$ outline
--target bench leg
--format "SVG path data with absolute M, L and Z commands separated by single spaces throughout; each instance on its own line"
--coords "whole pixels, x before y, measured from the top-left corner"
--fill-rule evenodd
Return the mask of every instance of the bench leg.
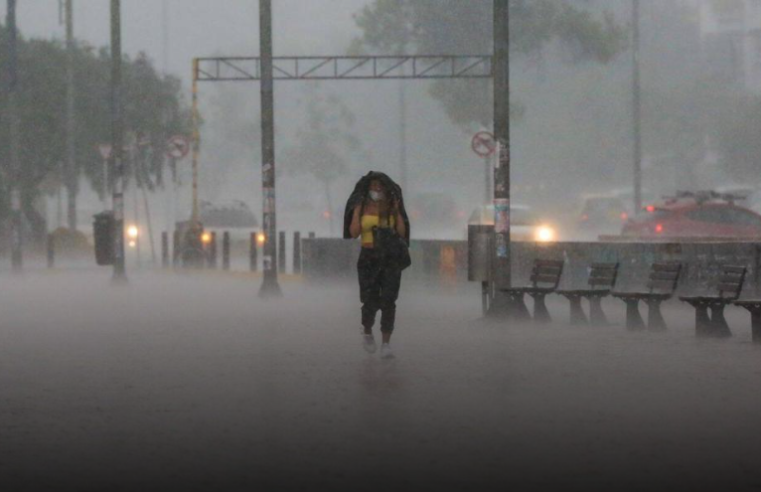
M 588 323 L 588 321 L 581 304 L 581 296 L 573 295 L 566 296 L 570 303 L 570 323 L 573 325 L 583 325 Z
M 761 310 L 757 309 L 752 309 L 751 311 L 752 339 L 754 343 L 761 343 Z
M 645 329 L 645 324 L 638 309 L 639 301 L 638 299 L 628 299 L 624 301 L 626 304 L 626 327 L 628 330 L 637 331 Z
M 531 296 L 534 298 L 534 321 L 537 323 L 550 323 L 552 320 L 545 303 L 546 294 L 535 294 Z
M 530 320 L 531 316 L 529 311 L 525 304 L 524 297 L 521 293 L 520 295 L 511 296 L 510 303 L 510 316 L 515 320 L 519 321 Z
M 715 304 L 711 306 L 711 316 L 710 331 L 709 335 L 715 337 L 731 337 L 732 334 L 724 315 L 725 304 Z
M 602 297 L 598 296 L 589 296 L 590 312 L 590 320 L 591 324 L 595 325 L 606 326 L 610 324 L 602 308 L 601 301 L 602 303 Z
M 696 328 L 696 336 L 700 337 L 704 337 L 709 336 L 711 328 L 711 321 L 708 315 L 708 307 L 702 304 L 694 305 L 696 312 L 695 324 Z
M 665 331 L 667 327 L 660 308 L 662 301 L 660 300 L 648 300 L 648 329 L 652 331 Z

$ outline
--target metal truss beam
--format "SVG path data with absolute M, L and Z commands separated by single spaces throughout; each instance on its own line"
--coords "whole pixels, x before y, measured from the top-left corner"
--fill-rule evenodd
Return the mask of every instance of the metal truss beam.
M 323 56 L 273 57 L 273 75 L 275 80 L 372 80 L 395 79 L 471 79 L 493 78 L 493 60 L 491 55 L 460 56 L 450 55 L 428 55 L 424 56 Z M 261 60 L 257 57 L 218 57 L 216 58 L 199 58 L 194 75 L 199 82 L 222 81 L 256 81 L 261 79 Z

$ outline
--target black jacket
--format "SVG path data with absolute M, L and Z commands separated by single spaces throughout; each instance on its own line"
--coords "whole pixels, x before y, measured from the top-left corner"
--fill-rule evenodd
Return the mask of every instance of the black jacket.
M 391 200 L 398 200 L 400 212 L 405 223 L 406 229 L 406 234 L 404 239 L 409 243 L 410 235 L 410 224 L 404 204 L 403 196 L 401 187 L 388 176 L 383 173 L 372 171 L 359 180 L 354 189 L 347 202 L 344 218 L 344 239 L 351 239 L 350 228 L 354 208 L 367 199 L 371 181 L 376 180 L 380 181 L 384 186 Z

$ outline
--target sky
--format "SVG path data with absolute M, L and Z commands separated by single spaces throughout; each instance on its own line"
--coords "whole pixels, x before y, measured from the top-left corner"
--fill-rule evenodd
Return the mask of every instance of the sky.
M 183 80 L 185 98 L 189 101 L 192 58 L 209 56 L 258 56 L 258 2 L 254 0 L 122 0 L 122 44 L 124 53 L 130 57 L 144 51 L 161 68 Z M 410 83 L 407 92 L 410 186 L 421 192 L 430 192 L 438 187 L 432 176 L 455 179 L 452 174 L 441 171 L 444 165 L 476 170 L 472 182 L 458 182 L 458 191 L 452 194 L 466 212 L 480 204 L 483 193 L 483 162 L 470 151 L 470 137 L 450 123 L 440 106 L 428 95 L 429 83 Z M 351 163 L 352 171 L 335 185 L 333 208 L 335 214 L 357 179 L 371 169 L 399 175 L 399 116 L 397 103 L 399 82 L 376 82 L 345 82 L 320 84 L 320 91 L 340 96 L 357 118 L 355 132 L 361 139 L 369 160 Z M 354 37 L 360 34 L 352 18 L 371 0 L 275 0 L 273 4 L 274 55 L 343 55 Z M 232 90 L 254 118 L 258 119 L 258 86 L 213 84 L 201 86 L 200 103 L 203 117 L 200 198 L 214 202 L 237 199 L 245 201 L 258 216 L 260 205 L 260 157 L 257 153 L 225 160 L 215 144 L 223 126 L 208 113 L 216 94 Z M 17 0 L 18 29 L 26 37 L 63 39 L 65 31 L 59 19 L 59 0 Z M 276 86 L 276 145 L 280 155 L 290 147 L 303 119 L 304 84 L 283 83 Z M 110 45 L 110 2 L 106 0 L 74 0 L 74 29 L 76 38 L 97 47 Z M 278 205 L 283 211 L 302 202 L 301 196 L 309 196 L 313 207 L 327 207 L 322 189 L 313 190 L 312 180 L 289 176 L 279 183 Z M 87 216 L 100 206 L 84 185 L 80 202 Z M 186 176 L 178 196 L 180 210 L 187 208 L 190 195 Z M 6 17 L 6 2 L 0 2 L 0 17 Z M 328 233 L 328 223 L 317 226 L 319 232 Z
M 144 51 L 162 68 L 164 64 L 164 25 L 163 8 L 166 4 L 168 23 L 167 70 L 188 80 L 192 58 L 211 55 L 252 56 L 258 52 L 258 2 L 249 0 L 123 0 L 122 7 L 123 50 L 131 56 Z M 334 54 L 337 47 L 347 45 L 357 31 L 351 16 L 367 4 L 367 0 L 278 0 L 273 3 L 274 43 L 276 54 L 293 54 L 292 50 L 298 45 L 300 54 Z M 59 21 L 59 0 L 17 0 L 18 27 L 27 37 L 64 37 L 64 27 Z M 106 0 L 74 0 L 75 16 L 75 36 L 96 46 L 108 46 L 110 38 L 110 2 Z M 4 19 L 7 12 L 6 3 L 0 4 L 0 14 Z M 308 53 L 298 40 L 308 39 Z

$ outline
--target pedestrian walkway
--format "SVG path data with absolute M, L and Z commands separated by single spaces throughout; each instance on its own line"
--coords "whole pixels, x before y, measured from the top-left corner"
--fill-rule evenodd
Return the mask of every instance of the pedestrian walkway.
M 429 295 L 411 286 L 403 286 L 393 362 L 361 349 L 358 294 L 353 287 L 284 283 L 285 299 L 266 303 L 257 298 L 259 283 L 243 277 L 133 274 L 127 287 L 110 287 L 108 272 L 0 277 L 0 478 L 22 490 L 248 490 L 267 485 L 272 490 L 420 490 L 467 490 L 499 483 L 521 490 L 663 490 L 668 488 L 750 490 L 760 485 L 761 425 L 761 352 L 751 342 L 746 313 L 728 316 L 737 336 L 728 340 L 695 340 L 691 310 L 675 305 L 663 309 L 670 328 L 666 333 L 625 332 L 622 305 L 606 306 L 614 327 L 580 327 L 567 324 L 567 301 L 558 298 L 548 303 L 556 322 L 546 326 L 482 323 L 479 296 Z

